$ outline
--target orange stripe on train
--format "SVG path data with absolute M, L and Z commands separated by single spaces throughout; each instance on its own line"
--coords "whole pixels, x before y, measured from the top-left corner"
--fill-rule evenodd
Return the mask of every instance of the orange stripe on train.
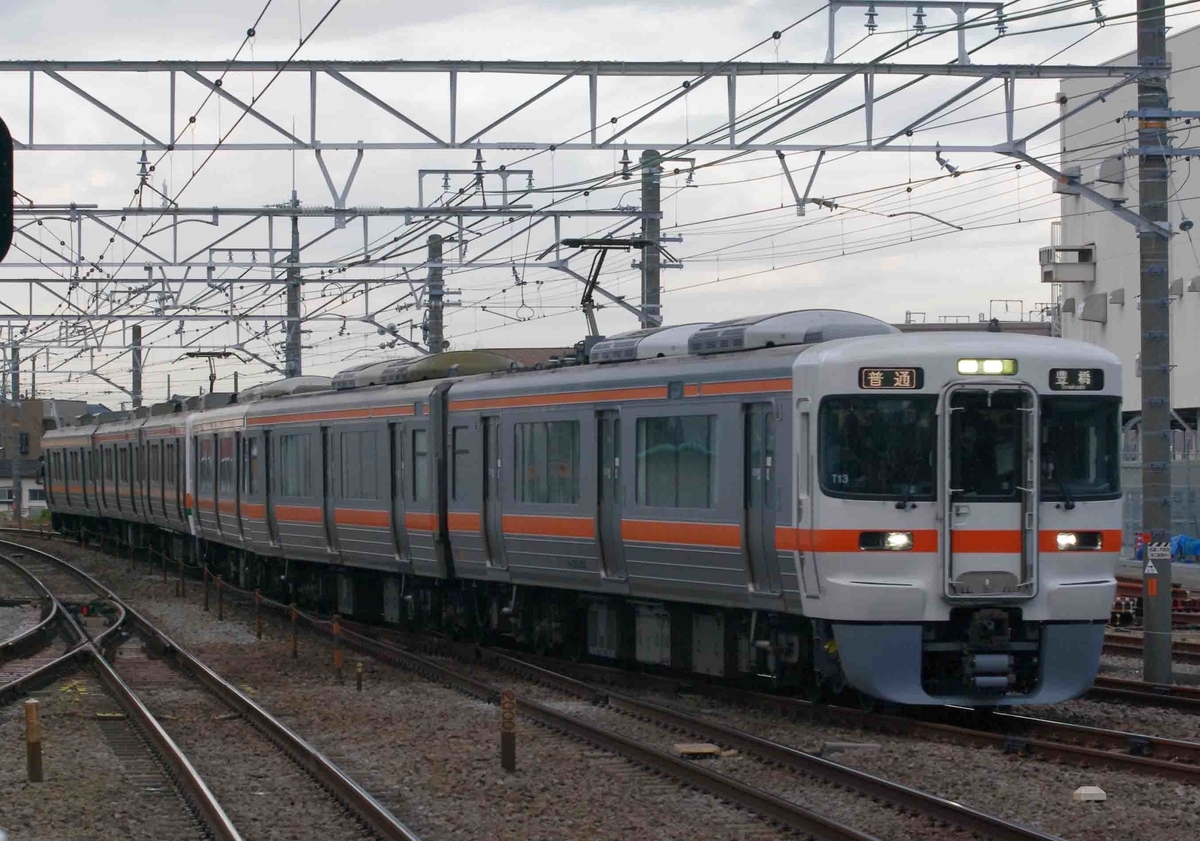
M 437 518 L 435 514 L 424 512 L 405 513 L 405 524 L 406 530 L 414 531 L 435 532 L 437 527 Z
M 621 524 L 621 534 L 623 539 L 629 541 L 668 544 L 708 546 L 726 548 L 741 548 L 741 530 L 738 524 L 721 524 L 690 522 L 678 522 L 639 520 L 623 520 Z
M 593 538 L 595 533 L 593 517 L 565 517 L 526 515 L 502 515 L 502 527 L 505 534 L 532 536 L 585 538 Z

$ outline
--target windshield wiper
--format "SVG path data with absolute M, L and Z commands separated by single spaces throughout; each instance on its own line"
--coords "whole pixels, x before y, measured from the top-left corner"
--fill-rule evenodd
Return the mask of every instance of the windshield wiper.
M 1064 510 L 1073 510 L 1076 506 L 1076 505 L 1068 489 L 1066 484 L 1062 478 L 1059 477 L 1055 480 L 1063 494 L 1064 500 L 1063 506 Z
M 912 494 L 913 488 L 912 484 L 905 485 L 901 500 L 895 503 L 895 508 L 898 510 L 908 510 L 913 505 L 910 500 Z

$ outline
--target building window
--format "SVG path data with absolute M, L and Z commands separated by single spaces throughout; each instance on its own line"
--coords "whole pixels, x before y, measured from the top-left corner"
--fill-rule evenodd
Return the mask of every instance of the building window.
M 571 504 L 578 502 L 579 490 L 579 423 L 575 421 L 556 421 L 552 422 L 522 423 L 514 425 L 515 444 L 514 473 L 515 494 L 517 502 Z
M 222 496 L 232 496 L 235 488 L 235 441 L 233 437 L 218 439 L 218 471 L 219 491 Z
M 452 428 L 451 498 L 456 501 L 467 498 L 468 493 L 466 475 L 470 455 L 468 434 L 469 430 L 464 426 Z
M 715 471 L 713 439 L 714 416 L 681 416 L 683 417 L 638 418 L 636 426 L 636 502 L 649 507 L 690 508 L 712 508 Z
M 30 488 L 28 492 L 28 498 L 29 502 L 46 502 L 46 493 L 44 488 Z
M 243 462 L 242 477 L 242 490 L 244 495 L 253 496 L 258 494 L 260 469 L 259 454 L 259 439 L 255 437 L 243 439 L 242 458 Z
M 280 495 L 288 497 L 308 497 L 312 495 L 310 466 L 312 457 L 311 435 L 306 434 L 280 435 Z
M 377 485 L 377 474 L 380 469 L 376 444 L 377 435 L 374 430 L 345 432 L 341 433 L 339 443 L 341 467 L 341 496 L 346 499 L 365 500 L 374 500 L 378 498 Z
M 12 487 L 7 487 L 5 488 L 0 488 L 0 503 L 13 503 L 14 499 L 14 492 Z
M 417 429 L 412 431 L 412 449 L 413 461 L 412 484 L 412 499 L 416 502 L 423 502 L 428 500 L 429 494 L 429 457 L 427 449 L 427 431 L 423 429 Z

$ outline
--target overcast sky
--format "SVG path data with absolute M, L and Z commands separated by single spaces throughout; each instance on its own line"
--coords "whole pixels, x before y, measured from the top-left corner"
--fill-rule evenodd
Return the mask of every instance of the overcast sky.
M 837 212 L 812 207 L 799 219 L 774 154 L 757 152 L 713 167 L 716 152 L 691 154 L 699 167 L 687 186 L 687 162 L 663 177 L 663 234 L 684 238 L 666 245 L 684 267 L 663 272 L 663 311 L 668 324 L 810 307 L 837 307 L 900 322 L 910 310 L 926 317 L 995 315 L 1015 318 L 1051 296 L 1038 279 L 1037 248 L 1048 243 L 1058 204 L 1045 178 L 994 154 L 947 154 L 960 176 L 952 179 L 930 153 L 910 153 L 902 136 L 891 153 L 828 153 L 811 192 L 839 203 Z M 392 59 L 729 60 L 781 29 L 783 36 L 742 56 L 743 61 L 822 61 L 826 52 L 826 12 L 789 27 L 822 6 L 815 2 L 659 2 L 652 4 L 579 0 L 569 3 L 342 1 L 297 58 Z M 156 0 L 9 0 L 0 12 L 0 56 L 10 59 L 230 59 L 263 2 Z M 572 344 L 584 334 L 579 284 L 535 259 L 554 241 L 548 223 L 490 254 L 519 266 L 450 273 L 446 280 L 463 306 L 447 311 L 447 335 L 455 348 Z M 219 152 L 184 189 L 204 154 L 180 150 L 165 158 L 154 179 L 184 206 L 257 206 L 288 201 L 293 183 L 303 204 L 332 202 L 312 152 Z M 1021 19 L 1049 4 L 1031 0 L 1008 4 L 1009 34 L 973 54 L 974 63 L 1103 63 L 1134 48 L 1135 28 L 1121 19 L 1030 34 L 1030 30 L 1092 21 L 1090 6 Z M 123 208 L 137 184 L 137 153 L 18 153 L 16 187 L 37 204 L 71 202 Z M 207 381 L 207 362 L 179 358 L 188 349 L 220 348 L 268 327 L 246 347 L 276 362 L 280 304 L 256 292 L 253 272 L 233 291 L 261 305 L 250 323 L 205 334 L 210 325 L 159 326 L 145 376 L 148 397 L 164 397 L 168 374 L 175 392 L 192 393 Z M 486 151 L 486 166 L 534 170 L 531 204 L 596 209 L 638 205 L 637 179 L 608 178 L 586 197 L 567 188 L 620 170 L 615 151 Z M 471 168 L 474 151 L 367 151 L 349 197 L 350 206 L 417 205 L 417 169 Z M 45 76 L 37 79 L 35 141 L 48 144 L 85 138 L 129 142 L 133 133 Z M 318 96 L 319 136 L 327 141 L 381 141 L 415 136 L 382 112 L 325 78 Z M 989 82 L 912 138 L 915 144 L 995 144 L 1005 140 L 1000 84 Z M 588 128 L 587 81 L 572 79 L 494 136 L 556 144 L 578 136 Z M 669 149 L 727 122 L 725 83 L 713 81 L 631 132 L 630 142 L 666 142 Z M 553 80 L 549 77 L 459 75 L 458 137 L 468 137 Z M 71 80 L 149 130 L 167 136 L 165 76 L 77 74 Z M 404 355 L 403 347 L 381 350 L 375 329 L 352 322 L 308 324 L 304 373 L 330 374 L 367 358 Z M 284 59 L 334 0 L 273 0 L 241 58 Z M 406 74 L 358 81 L 438 134 L 448 134 L 447 76 Z M 903 42 L 913 18 L 902 10 L 883 10 L 876 34 L 866 38 L 862 8 L 839 12 L 837 48 L 843 61 L 868 61 Z M 972 82 L 930 78 L 888 100 L 875 111 L 875 137 L 886 136 Z M 600 79 L 598 115 L 631 121 L 681 79 Z M 111 387 L 85 374 L 93 363 L 50 349 L 51 372 L 39 365 L 39 391 L 121 402 Z M 308 76 L 293 75 L 276 82 L 259 106 L 273 121 L 308 137 Z M 1058 116 L 1057 81 L 1018 83 L 1016 133 L 1026 133 Z M 741 79 L 739 112 L 786 102 L 821 80 Z M 772 139 L 813 126 L 863 101 L 857 78 L 772 132 Z M 350 285 L 331 286 L 311 272 L 305 311 L 359 316 L 367 305 Z M 1 73 L 0 112 L 19 141 L 28 137 L 28 77 Z M 239 112 L 213 100 L 179 142 L 211 142 L 229 130 Z M 305 251 L 304 260 L 331 260 L 363 248 L 362 224 L 354 222 Z M 601 285 L 637 303 L 641 281 L 624 253 L 610 258 Z M 861 111 L 803 135 L 814 142 L 861 143 L 865 123 Z M 945 63 L 956 55 L 952 34 L 897 55 L 895 61 Z M 179 231 L 184 255 L 241 223 L 227 218 L 218 229 L 192 223 Z M 467 247 L 468 260 L 518 230 L 491 219 Z M 419 341 L 420 311 L 393 309 L 378 318 Z M 276 377 L 261 365 L 223 362 L 220 388 L 236 366 L 244 384 Z M 181 79 L 176 112 L 181 123 L 200 103 L 204 90 Z M 614 306 L 600 311 L 602 333 L 635 329 L 634 317 Z M 240 142 L 277 140 L 271 129 L 247 119 L 228 138 Z M 258 95 L 269 75 L 231 77 L 227 89 L 245 99 Z M 1061 140 L 1057 128 L 1031 142 L 1031 153 L 1054 163 Z M 144 279 L 133 247 L 118 241 L 105 256 L 130 261 L 123 278 Z M 563 225 L 563 237 L 601 233 L 613 220 L 579 219 Z M 227 241 L 229 248 L 265 248 L 267 227 L 261 225 Z M 50 247 L 70 234 L 66 224 L 50 220 L 32 233 Z M 373 219 L 370 240 L 405 235 L 403 220 Z M 817 155 L 797 152 L 787 157 L 801 190 Z M 324 155 L 336 182 L 348 173 L 354 154 L 334 151 Z M 28 308 L 25 287 L 5 285 L 0 292 L 11 307 Z M 1101 0 L 1101 12 L 1114 17 L 1134 10 L 1132 1 Z M 100 369 L 114 381 L 128 382 L 127 357 Z M 995 30 L 977 27 L 967 34 L 971 49 L 995 38 Z M 394 276 L 386 266 L 347 271 L 346 278 Z M 45 270 L 3 268 L 4 277 L 51 277 Z M 329 225 L 304 219 L 301 239 L 318 237 Z M 84 257 L 98 257 L 99 233 L 85 233 Z M 123 228 L 136 240 L 151 224 L 135 218 Z M 426 203 L 441 194 L 441 178 L 426 179 Z M 930 26 L 950 23 L 950 12 L 929 9 Z M 34 309 L 51 312 L 56 301 L 38 291 Z M 876 97 L 904 80 L 878 78 Z M 1177 29 L 1192 25 L 1192 15 L 1171 19 Z M 36 337 L 51 340 L 60 328 L 41 328 Z M 153 246 L 166 250 L 169 234 L 157 234 Z M 1123 148 L 1119 126 L 1109 153 Z M 18 239 L 42 259 L 49 253 Z M 370 307 L 388 299 L 377 289 Z

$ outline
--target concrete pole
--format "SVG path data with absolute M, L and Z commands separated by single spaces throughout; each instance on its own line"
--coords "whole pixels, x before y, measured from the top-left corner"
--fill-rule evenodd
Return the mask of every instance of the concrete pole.
M 298 223 L 298 216 L 294 214 L 291 218 L 291 248 L 288 262 L 287 279 L 287 316 L 285 354 L 285 377 L 296 377 L 302 375 L 301 342 L 301 324 L 300 320 L 302 282 L 298 266 L 300 255 Z M 293 189 L 291 203 L 292 207 L 299 207 L 297 193 Z
M 1140 232 L 1140 307 L 1142 383 L 1141 428 L 1143 532 L 1149 532 L 1152 543 L 1169 541 L 1171 525 L 1171 459 L 1169 237 L 1157 232 Z M 1172 682 L 1171 653 L 1172 631 L 1171 562 L 1150 563 L 1147 548 L 1143 579 L 1145 635 L 1142 673 L 1146 681 L 1165 684 Z M 1165 155 L 1142 155 L 1139 167 L 1139 213 L 1148 220 L 1169 224 L 1168 190 L 1171 164 Z M 1166 36 L 1164 0 L 1137 0 L 1137 40 L 1138 64 L 1145 66 L 1164 66 L 1166 62 Z M 1138 110 L 1169 108 L 1166 75 L 1143 76 L 1138 85 Z M 1165 117 L 1139 118 L 1138 145 L 1143 148 L 1169 146 Z
M 19 376 L 20 354 L 19 349 L 14 342 L 11 352 L 11 397 L 13 405 L 13 435 L 11 459 L 12 473 L 13 510 L 19 530 L 22 526 L 22 513 L 23 491 L 21 479 L 21 471 L 24 460 L 20 451 L 20 432 L 21 408 L 19 390 Z
M 142 404 L 142 375 L 143 369 L 142 346 L 142 330 L 140 325 L 136 324 L 132 326 L 131 354 L 132 362 L 131 400 L 134 408 L 140 408 Z
M 443 270 L 441 264 L 443 252 L 442 247 L 443 239 L 440 235 L 432 234 L 427 238 L 428 252 L 427 260 L 430 264 L 427 282 L 427 301 L 426 338 L 428 350 L 432 353 L 442 353 L 444 338 L 444 291 Z
M 642 309 L 641 324 L 643 328 L 657 326 L 662 323 L 660 300 L 661 253 L 657 247 L 660 241 L 661 219 L 645 217 L 642 222 L 642 238 L 649 242 L 642 252 Z M 646 149 L 640 156 L 641 176 L 641 204 L 643 212 L 657 214 L 661 208 L 661 173 L 660 152 Z

